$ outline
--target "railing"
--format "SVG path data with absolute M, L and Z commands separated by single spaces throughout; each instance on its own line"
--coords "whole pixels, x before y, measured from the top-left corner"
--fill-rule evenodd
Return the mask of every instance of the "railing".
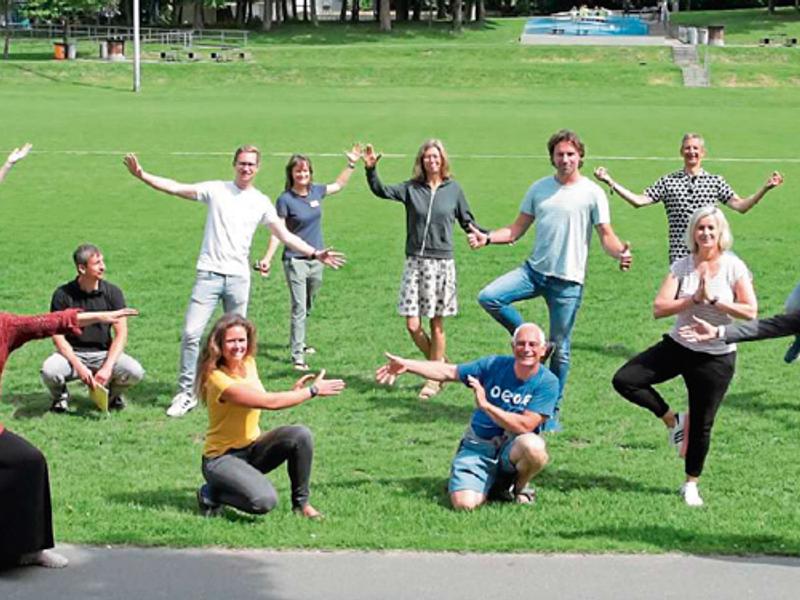
M 189 48 L 196 43 L 209 45 L 247 47 L 248 31 L 210 29 L 194 30 L 150 28 L 146 27 L 140 29 L 140 38 L 143 43 L 156 43 L 168 45 L 182 45 Z M 114 26 L 72 25 L 69 29 L 69 37 L 77 40 L 134 39 L 133 28 Z M 64 37 L 64 28 L 59 25 L 50 25 L 30 27 L 25 27 L 18 25 L 12 25 L 7 28 L 0 28 L 0 31 L 10 30 L 13 37 L 22 37 L 56 39 Z

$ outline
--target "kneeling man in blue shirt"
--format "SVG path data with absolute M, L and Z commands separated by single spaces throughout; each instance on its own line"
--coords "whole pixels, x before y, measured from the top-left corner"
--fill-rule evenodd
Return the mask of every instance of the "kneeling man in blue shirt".
M 534 432 L 554 413 L 559 392 L 559 381 L 542 363 L 549 351 L 546 337 L 540 327 L 532 323 L 523 323 L 514 331 L 512 343 L 513 356 L 488 356 L 465 364 L 455 365 L 442 362 L 405 359 L 387 353 L 388 363 L 377 370 L 376 379 L 381 383 L 392 384 L 399 375 L 408 372 L 437 381 L 460 381 L 473 389 L 476 407 L 452 464 L 448 488 L 453 509 L 472 510 L 485 503 L 496 484 L 508 481 L 507 492 L 516 503 L 532 503 L 536 493 L 528 485 L 531 479 L 544 468 L 549 459 L 544 439 Z

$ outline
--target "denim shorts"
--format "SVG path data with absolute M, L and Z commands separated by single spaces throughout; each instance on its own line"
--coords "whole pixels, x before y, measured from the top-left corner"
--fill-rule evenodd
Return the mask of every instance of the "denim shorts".
M 450 494 L 456 491 L 469 490 L 488 495 L 499 473 L 510 474 L 516 473 L 516 469 L 510 460 L 510 453 L 515 437 L 506 435 L 488 439 L 478 437 L 469 429 L 460 442 L 458 449 L 452 463 L 448 490 Z

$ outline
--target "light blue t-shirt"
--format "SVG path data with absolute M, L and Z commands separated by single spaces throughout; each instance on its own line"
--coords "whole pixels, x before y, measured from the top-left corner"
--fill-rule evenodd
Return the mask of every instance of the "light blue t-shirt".
M 457 365 L 457 378 L 466 385 L 468 375 L 477 378 L 486 391 L 487 400 L 493 405 L 507 412 L 518 414 L 529 411 L 548 417 L 553 417 L 558 397 L 559 385 L 557 377 L 545 366 L 541 364 L 536 374 L 526 380 L 520 380 L 514 373 L 514 358 L 510 356 L 488 356 L 469 363 Z M 504 430 L 499 426 L 482 410 L 476 408 L 471 419 L 471 427 L 478 436 L 489 439 L 503 434 Z
M 529 189 L 522 200 L 520 211 L 535 218 L 536 235 L 533 251 L 528 260 L 530 267 L 539 273 L 583 284 L 585 276 L 589 245 L 594 226 L 610 223 L 610 213 L 606 193 L 595 183 L 584 177 L 574 184 L 563 185 L 553 175 L 536 181 Z

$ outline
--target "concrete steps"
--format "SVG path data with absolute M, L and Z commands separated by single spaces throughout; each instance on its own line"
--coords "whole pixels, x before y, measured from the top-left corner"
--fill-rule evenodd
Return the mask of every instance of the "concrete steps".
M 677 45 L 673 47 L 673 62 L 682 69 L 683 83 L 685 87 L 710 87 L 710 74 L 705 67 L 699 65 L 699 58 L 698 47 L 695 45 Z

